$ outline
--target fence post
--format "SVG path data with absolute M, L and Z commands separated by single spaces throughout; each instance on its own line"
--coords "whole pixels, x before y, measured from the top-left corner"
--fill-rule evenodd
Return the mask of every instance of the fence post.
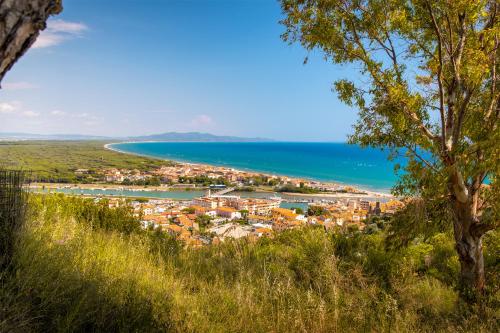
M 27 172 L 20 170 L 6 170 L 0 169 L 0 272 L 6 271 L 11 263 L 16 238 L 25 221 L 25 217 L 27 202 L 27 197 L 28 193 L 27 186 L 29 180 L 29 176 Z

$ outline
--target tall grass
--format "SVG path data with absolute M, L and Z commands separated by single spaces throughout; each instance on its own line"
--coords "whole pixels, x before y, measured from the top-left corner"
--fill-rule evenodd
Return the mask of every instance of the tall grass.
M 115 230 L 93 215 L 92 223 L 80 217 L 82 202 L 60 196 L 33 197 L 31 216 L 15 251 L 16 275 L 0 289 L 1 302 L 10 305 L 0 321 L 0 331 L 40 331 L 61 332 L 72 331 L 131 332 L 175 331 L 180 332 L 432 332 L 497 331 L 496 317 L 498 309 L 493 300 L 488 308 L 477 311 L 462 304 L 450 279 L 458 264 L 447 235 L 441 234 L 428 242 L 416 241 L 408 247 L 397 251 L 384 249 L 383 234 L 367 235 L 334 235 L 317 228 L 309 228 L 281 233 L 270 239 L 232 241 L 199 249 L 184 249 L 172 239 L 145 230 L 129 233 Z M 490 248 L 499 240 L 496 236 L 485 247 Z M 111 214 L 100 207 L 102 217 Z
M 139 329 L 147 331 L 161 331 L 170 328 L 169 316 L 172 300 L 172 288 L 176 285 L 170 276 L 164 274 L 161 266 L 157 266 L 148 256 L 148 247 L 140 237 L 125 238 L 120 233 L 97 231 L 70 218 L 57 219 L 53 222 L 45 219 L 43 211 L 26 229 L 24 234 L 18 245 L 16 260 L 17 268 L 16 288 L 26 301 L 32 304 L 31 315 L 37 318 L 32 325 L 39 331 L 131 331 Z

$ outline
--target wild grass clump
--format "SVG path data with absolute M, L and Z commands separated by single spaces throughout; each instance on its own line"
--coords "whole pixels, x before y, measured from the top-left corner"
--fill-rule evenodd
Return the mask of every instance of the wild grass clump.
M 38 331 L 100 331 L 104 332 L 119 331 L 163 331 L 171 327 L 170 312 L 172 304 L 172 291 L 175 284 L 169 276 L 165 274 L 161 266 L 156 264 L 148 254 L 148 246 L 142 237 L 134 236 L 127 237 L 119 233 L 93 229 L 91 226 L 80 223 L 66 215 L 62 205 L 54 207 L 52 200 L 47 208 L 34 212 L 34 218 L 27 227 L 17 246 L 16 265 L 16 284 L 11 286 L 22 299 L 31 305 L 30 316 L 37 319 L 32 321 L 31 327 Z
M 460 300 L 452 277 L 458 268 L 450 235 L 438 234 L 426 240 L 415 240 L 401 249 L 387 249 L 383 232 L 367 235 L 356 233 L 347 235 L 327 233 L 321 228 L 311 227 L 277 234 L 272 238 L 263 238 L 253 242 L 245 239 L 197 249 L 185 248 L 170 236 L 153 231 L 135 230 L 129 233 L 117 219 L 129 218 L 125 209 L 116 216 L 105 207 L 62 196 L 32 197 L 32 213 L 15 251 L 16 273 L 0 290 L 0 298 L 12 311 L 4 311 L 0 331 L 15 331 L 14 327 L 22 327 L 17 331 L 75 331 L 126 332 L 130 331 L 227 332 L 434 332 L 498 331 L 496 293 L 492 292 L 482 308 L 469 307 Z M 498 249 L 498 237 L 485 239 L 487 271 L 497 264 L 491 251 Z M 83 215 L 82 211 L 100 213 Z

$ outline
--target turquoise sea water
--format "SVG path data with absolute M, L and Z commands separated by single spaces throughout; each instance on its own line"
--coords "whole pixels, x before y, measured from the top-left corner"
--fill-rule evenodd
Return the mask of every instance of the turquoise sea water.
M 113 149 L 124 152 L 185 162 L 202 163 L 254 171 L 348 184 L 357 185 L 362 188 L 387 192 L 395 184 L 396 178 L 393 169 L 393 163 L 387 160 L 387 152 L 376 149 L 363 149 L 358 146 L 341 143 L 313 143 L 279 142 L 236 143 L 163 142 L 143 142 L 139 143 L 120 143 L 111 145 Z

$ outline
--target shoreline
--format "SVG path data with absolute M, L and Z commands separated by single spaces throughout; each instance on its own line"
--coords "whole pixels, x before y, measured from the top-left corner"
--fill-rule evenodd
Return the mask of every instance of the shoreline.
M 376 191 L 360 187 L 356 185 L 345 184 L 340 182 L 327 182 L 319 180 L 301 177 L 292 176 L 276 174 L 251 170 L 244 170 L 227 166 L 220 166 L 203 163 L 199 163 L 189 162 L 171 159 L 160 158 L 148 155 L 123 151 L 113 147 L 114 144 L 131 143 L 142 143 L 146 142 L 157 143 L 166 142 L 164 141 L 129 141 L 125 142 L 117 142 L 104 144 L 104 148 L 119 153 L 126 154 L 173 162 L 183 165 L 188 165 L 204 167 L 204 166 L 213 167 L 221 167 L 239 171 L 250 172 L 270 176 L 285 177 L 293 179 L 306 179 L 317 182 L 327 184 L 331 184 L 349 186 L 365 193 L 318 193 L 308 194 L 283 192 L 283 194 L 291 196 L 306 196 L 322 198 L 323 197 L 337 197 L 341 198 L 350 197 L 357 197 L 361 198 L 366 197 L 372 197 L 395 198 L 392 194 L 379 191 Z
M 126 191 L 140 193 L 139 197 L 154 199 L 168 199 L 176 201 L 190 200 L 191 199 L 174 198 L 154 195 L 157 193 L 168 194 L 169 192 L 176 193 L 182 193 L 199 192 L 206 193 L 207 188 L 173 188 L 157 187 L 153 186 L 149 187 L 134 185 L 106 184 L 90 184 L 46 183 L 33 183 L 28 187 L 35 190 L 54 190 L 58 193 L 58 190 L 107 191 Z M 249 193 L 255 193 L 272 195 L 282 197 L 284 202 L 294 202 L 288 200 L 317 200 L 356 199 L 364 199 L 368 200 L 379 199 L 389 200 L 394 198 L 394 196 L 386 195 L 381 195 L 373 193 L 360 194 L 350 193 L 323 193 L 307 194 L 284 192 L 280 192 L 261 190 L 257 190 Z M 87 193 L 85 194 L 76 194 L 92 197 L 97 196 L 126 197 L 134 197 L 134 195 L 124 194 L 103 194 Z M 246 197 L 243 192 L 236 190 L 227 194 L 236 193 L 242 197 Z M 152 194 L 146 196 L 145 194 Z

